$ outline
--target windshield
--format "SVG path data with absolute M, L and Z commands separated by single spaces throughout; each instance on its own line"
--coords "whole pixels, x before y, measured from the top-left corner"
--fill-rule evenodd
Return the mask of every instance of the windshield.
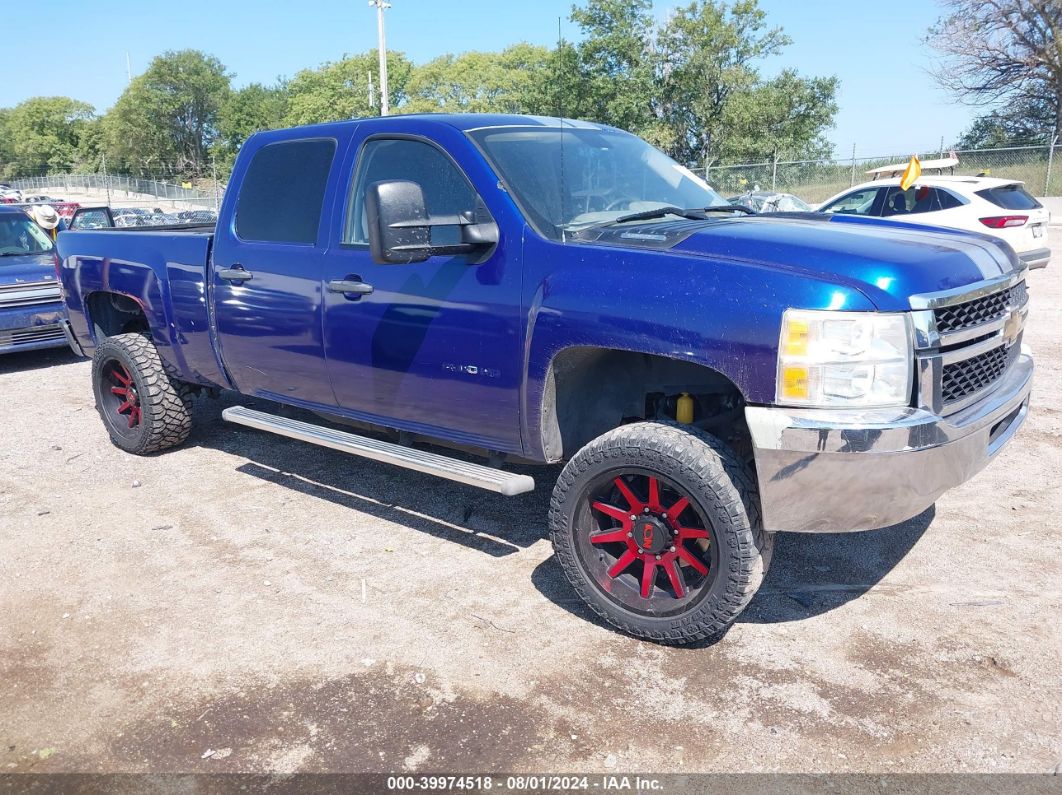
M 53 246 L 48 234 L 32 220 L 23 214 L 19 213 L 0 214 L 0 257 L 43 253 L 50 252 Z
M 478 144 L 536 230 L 552 239 L 564 239 L 565 233 L 612 221 L 625 216 L 668 206 L 689 209 L 723 205 L 727 202 L 699 177 L 641 139 L 618 130 L 529 126 L 486 128 L 467 133 Z

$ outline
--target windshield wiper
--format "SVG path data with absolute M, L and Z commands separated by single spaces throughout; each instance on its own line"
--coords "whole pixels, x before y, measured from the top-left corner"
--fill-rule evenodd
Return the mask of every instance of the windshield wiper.
M 725 212 L 736 211 L 751 215 L 757 214 L 757 212 L 751 208 L 744 205 L 727 204 L 725 205 L 715 205 L 703 208 L 699 211 L 704 213 L 711 212 Z
M 605 223 L 609 225 L 639 220 L 647 220 L 669 215 L 673 215 L 693 220 L 703 220 L 703 211 L 699 209 L 685 209 L 674 206 L 664 206 L 620 216 Z

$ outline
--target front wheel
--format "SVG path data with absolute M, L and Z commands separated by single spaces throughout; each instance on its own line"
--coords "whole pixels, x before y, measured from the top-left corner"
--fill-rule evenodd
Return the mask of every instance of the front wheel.
M 568 580 L 586 603 L 605 620 L 633 636 L 664 643 L 686 644 L 722 636 L 750 601 L 768 568 L 774 539 L 760 528 L 754 482 L 744 466 L 722 442 L 694 428 L 647 422 L 620 427 L 589 443 L 567 463 L 554 490 L 550 512 L 550 533 L 557 556 Z
M 173 447 L 185 441 L 191 431 L 191 411 L 192 387 L 170 376 L 166 371 L 157 350 L 149 338 L 139 333 L 126 333 L 104 339 L 97 347 L 93 358 L 92 377 L 96 406 L 114 444 L 129 453 L 145 454 Z

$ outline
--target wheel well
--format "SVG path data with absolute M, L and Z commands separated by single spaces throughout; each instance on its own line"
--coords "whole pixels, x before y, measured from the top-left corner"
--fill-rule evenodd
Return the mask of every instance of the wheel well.
M 610 349 L 577 347 L 564 350 L 553 360 L 546 379 L 541 428 L 543 448 L 549 461 L 568 458 L 589 441 L 620 425 L 645 420 L 675 420 L 678 401 L 684 392 L 694 400 L 693 424 L 727 442 L 742 459 L 751 460 L 751 442 L 744 415 L 744 398 L 734 383 L 722 373 L 702 365 L 655 355 Z
M 140 304 L 128 296 L 116 293 L 104 292 L 96 292 L 87 297 L 86 306 L 91 324 L 95 331 L 96 340 L 125 333 L 150 331 L 146 316 Z

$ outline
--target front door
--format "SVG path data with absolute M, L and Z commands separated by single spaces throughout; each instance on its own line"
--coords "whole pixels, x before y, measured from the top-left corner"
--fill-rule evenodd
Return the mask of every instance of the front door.
M 228 373 L 240 392 L 292 403 L 335 405 L 322 344 L 322 296 L 323 236 L 320 232 L 323 198 L 337 143 L 329 138 L 278 142 L 261 147 L 254 155 L 239 185 L 233 228 L 218 231 L 211 276 L 220 350 Z
M 520 451 L 519 408 L 521 348 L 519 247 L 503 239 L 486 260 L 473 262 L 468 256 L 435 256 L 422 263 L 403 265 L 377 264 L 370 255 L 365 222 L 365 191 L 371 183 L 391 179 L 412 180 L 422 187 L 429 216 L 450 216 L 476 211 L 478 196 L 462 169 L 436 145 L 422 139 L 375 137 L 364 142 L 359 150 L 339 239 L 327 252 L 325 264 L 325 350 L 338 403 L 352 414 L 371 421 L 510 453 Z M 459 242 L 458 227 L 434 227 L 431 241 L 439 246 Z M 360 292 L 343 292 L 356 282 L 365 285 Z

